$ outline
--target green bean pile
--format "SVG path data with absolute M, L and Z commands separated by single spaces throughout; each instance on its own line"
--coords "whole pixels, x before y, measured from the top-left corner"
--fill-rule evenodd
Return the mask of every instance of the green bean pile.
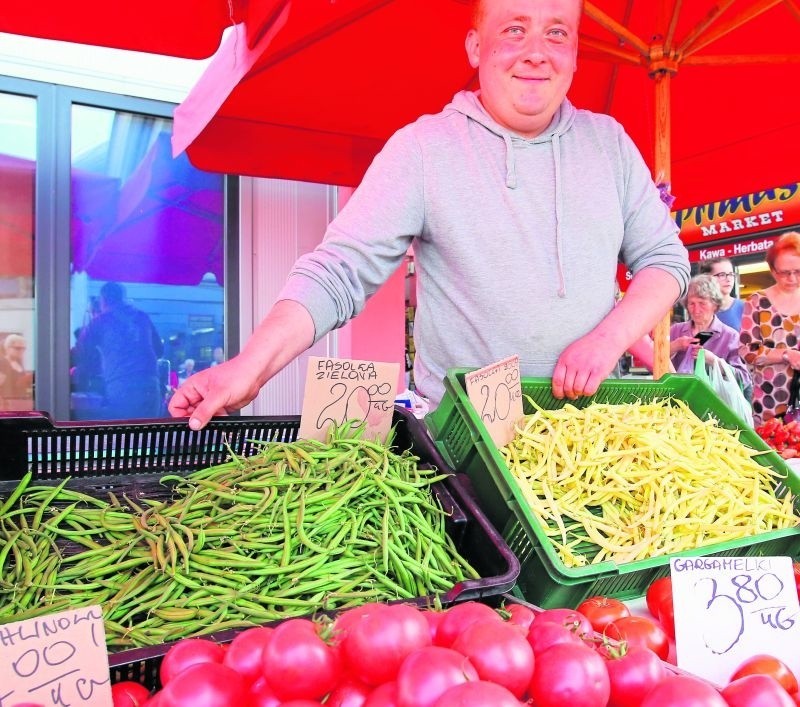
M 135 499 L 110 492 L 105 500 L 68 488 L 69 478 L 54 486 L 32 485 L 29 473 L 0 507 L 0 624 L 80 606 L 102 604 L 108 647 L 117 649 L 150 645 L 225 629 L 245 627 L 325 609 L 340 609 L 366 602 L 422 597 L 448 590 L 458 581 L 479 576 L 459 553 L 445 530 L 446 515 L 431 494 L 430 485 L 445 478 L 434 470 L 421 469 L 411 452 L 395 453 L 383 445 L 361 439 L 344 429 L 333 433 L 327 443 L 308 440 L 263 443 L 260 453 L 188 474 L 163 476 L 159 481 L 175 487 L 169 500 Z

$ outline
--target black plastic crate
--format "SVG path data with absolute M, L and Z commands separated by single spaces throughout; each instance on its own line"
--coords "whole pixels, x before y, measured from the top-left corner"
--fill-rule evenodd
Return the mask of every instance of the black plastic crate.
M 29 468 L 37 484 L 72 477 L 68 487 L 99 497 L 110 491 L 134 499 L 143 497 L 154 498 L 171 492 L 157 481 L 164 473 L 184 474 L 226 461 L 232 452 L 244 456 L 256 453 L 264 441 L 295 441 L 299 427 L 300 417 L 216 417 L 201 431 L 191 431 L 184 421 L 171 419 L 116 422 L 55 423 L 44 413 L 0 414 L 0 497 L 7 497 Z M 446 527 L 458 550 L 480 574 L 480 578 L 460 582 L 438 597 L 444 604 L 504 593 L 514 586 L 519 573 L 519 563 L 505 542 L 455 476 L 434 485 L 433 490 L 449 517 Z M 450 472 L 421 422 L 403 408 L 395 406 L 393 451 L 409 450 L 419 458 L 421 466 L 433 466 L 446 473 Z M 111 655 L 114 679 L 140 679 L 153 670 L 142 663 L 165 653 L 164 645 L 118 652 Z M 230 641 L 239 629 L 222 633 Z M 434 597 L 419 597 L 419 603 L 431 603 Z

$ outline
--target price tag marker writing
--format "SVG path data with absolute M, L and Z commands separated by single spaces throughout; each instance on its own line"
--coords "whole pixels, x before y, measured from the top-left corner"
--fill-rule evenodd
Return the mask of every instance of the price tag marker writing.
M 91 606 L 49 614 L 35 618 L 0 625 L 0 707 L 9 707 L 18 703 L 33 703 L 56 707 L 66 705 L 96 707 L 112 707 L 110 676 L 101 606 Z
M 683 557 L 670 559 L 675 619 L 677 664 L 681 667 L 718 685 L 726 685 L 739 665 L 753 655 L 766 653 L 780 659 L 796 674 L 800 674 L 800 606 L 793 574 L 792 561 L 790 557 Z
M 315 357 L 309 357 L 299 434 L 299 438 L 325 441 L 331 425 L 341 426 L 350 419 L 365 423 L 364 439 L 385 441 L 391 428 L 400 363 L 390 363 Z
M 522 397 L 518 354 L 477 370 L 465 374 L 465 382 L 468 396 L 479 415 L 493 441 L 500 447 L 507 445 L 515 436 L 514 426 L 523 415 Z

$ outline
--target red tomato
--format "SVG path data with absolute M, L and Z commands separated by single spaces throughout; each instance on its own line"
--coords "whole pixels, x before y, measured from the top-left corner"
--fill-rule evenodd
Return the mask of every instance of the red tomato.
M 434 707 L 520 707 L 520 701 L 513 694 L 503 687 L 494 683 L 480 680 L 460 684 L 450 688 L 434 703 Z
M 673 605 L 671 577 L 667 576 L 654 580 L 649 586 L 646 592 L 645 598 L 648 609 L 654 618 L 658 618 L 659 608 L 666 604 Z
M 371 687 L 355 679 L 343 679 L 329 694 L 325 700 L 326 707 L 363 707 L 372 689 Z
M 292 700 L 286 701 L 280 703 L 281 707 L 322 707 L 322 703 L 316 700 L 301 699 Z
M 332 690 L 339 681 L 341 672 L 339 654 L 319 637 L 316 626 L 312 621 L 305 619 L 289 619 L 279 624 L 274 630 L 263 651 L 263 673 L 268 684 L 278 697 L 285 701 L 299 699 L 319 699 Z
M 396 682 L 390 682 L 374 688 L 364 704 L 364 707 L 398 707 L 397 698 L 397 686 Z
M 376 611 L 381 611 L 387 605 L 377 602 L 371 602 L 344 610 L 337 615 L 333 623 L 333 632 L 335 643 L 341 642 L 352 626 L 362 618 Z
M 190 666 L 173 677 L 162 692 L 159 704 L 165 707 L 242 707 L 247 696 L 247 688 L 244 678 L 230 668 L 219 663 L 201 663 Z
M 780 660 L 772 656 L 764 654 L 757 654 L 747 659 L 736 669 L 731 677 L 730 682 L 747 675 L 757 674 L 770 676 L 774 679 L 790 694 L 798 692 L 798 683 L 795 676 L 788 666 Z
M 428 623 L 432 643 L 435 642 L 437 631 L 445 612 L 440 610 L 426 609 L 421 612 Z
M 431 645 L 431 639 L 429 625 L 425 617 L 417 608 L 405 604 L 383 605 L 382 610 L 377 610 L 364 616 L 351 626 L 341 645 L 342 656 L 352 675 L 368 685 L 376 685 L 395 680 L 401 663 L 414 650 Z
M 731 682 L 721 690 L 721 694 L 730 707 L 760 707 L 765 704 L 771 707 L 794 707 L 795 702 L 781 685 L 770 676 L 758 674 L 752 674 L 740 678 Z
M 232 668 L 242 675 L 250 685 L 254 683 L 262 674 L 263 651 L 266 644 L 270 638 L 274 629 L 269 627 L 255 627 L 244 630 L 235 637 L 229 645 L 222 659 L 222 664 Z
M 459 633 L 472 623 L 483 618 L 492 618 L 499 622 L 503 620 L 498 613 L 488 605 L 473 601 L 456 604 L 445 611 L 439 623 L 434 644 L 443 647 L 450 647 Z
M 431 646 L 416 650 L 404 660 L 398 672 L 397 683 L 397 707 L 432 707 L 440 696 L 452 686 L 465 682 L 479 679 L 478 673 L 467 657 L 452 649 L 439 646 Z
M 536 657 L 536 666 L 529 688 L 529 693 L 536 707 L 606 707 L 610 694 L 610 685 L 608 673 L 604 661 L 597 652 L 585 645 L 565 643 L 553 646 Z
M 122 681 L 111 686 L 111 692 L 113 707 L 142 707 L 146 701 L 150 698 L 150 691 L 145 687 L 139 683 L 132 681 Z
M 269 686 L 265 678 L 262 676 L 255 681 L 250 687 L 248 693 L 248 701 L 245 703 L 250 707 L 280 707 L 281 701 L 275 694 Z
M 534 620 L 534 624 L 538 622 L 553 622 L 571 629 L 577 633 L 580 637 L 590 636 L 594 633 L 591 623 L 588 618 L 582 614 L 574 610 L 565 608 L 555 608 L 553 609 L 547 609 L 537 614 Z
M 682 675 L 669 677 L 654 687 L 641 703 L 641 707 L 727 707 L 726 702 L 716 689 L 708 683 L 698 678 Z
M 625 641 L 628 648 L 637 647 L 643 647 L 648 648 L 657 654 L 662 660 L 666 660 L 669 654 L 670 645 L 668 636 L 662 627 L 651 619 L 639 616 L 629 616 L 610 623 L 605 630 L 604 635 L 621 642 Z
M 594 596 L 586 599 L 577 607 L 577 611 L 588 619 L 596 632 L 602 633 L 606 626 L 614 620 L 632 615 L 627 606 L 621 601 L 614 598 L 602 596 Z
M 657 618 L 662 627 L 669 636 L 674 639 L 675 637 L 675 627 L 674 606 L 672 602 L 665 602 L 659 606 Z
M 187 638 L 179 641 L 172 646 L 165 655 L 159 669 L 160 680 L 162 685 L 166 687 L 175 676 L 192 665 L 200 663 L 221 663 L 225 654 L 224 649 L 214 641 L 200 638 Z
M 794 578 L 798 595 L 800 598 L 800 562 L 793 562 L 793 568 Z
M 504 606 L 503 610 L 509 614 L 508 623 L 512 624 L 519 627 L 523 630 L 523 635 L 526 635 L 528 630 L 535 618 L 535 612 L 529 607 L 525 605 L 516 603 L 511 603 Z
M 667 678 L 668 673 L 661 659 L 651 649 L 635 647 L 627 650 L 622 656 L 609 658 L 606 664 L 610 682 L 610 692 L 609 707 L 639 707 L 644 697 L 658 684 Z
M 519 698 L 524 694 L 530 682 L 534 669 L 534 656 L 533 649 L 517 627 L 490 619 L 477 621 L 466 628 L 451 645 L 453 649 L 467 656 L 482 680 L 499 684 Z
M 582 645 L 584 640 L 575 632 L 564 626 L 557 623 L 547 622 L 538 622 L 534 621 L 528 632 L 527 639 L 533 650 L 535 657 L 550 647 L 559 643 L 570 643 Z

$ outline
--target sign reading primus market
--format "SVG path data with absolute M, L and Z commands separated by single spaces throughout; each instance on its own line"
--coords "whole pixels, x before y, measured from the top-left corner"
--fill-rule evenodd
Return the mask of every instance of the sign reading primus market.
M 788 227 L 800 223 L 800 183 L 796 182 L 786 185 L 701 205 L 691 207 L 674 212 L 674 218 L 679 228 L 682 242 L 686 245 L 694 245 Z

